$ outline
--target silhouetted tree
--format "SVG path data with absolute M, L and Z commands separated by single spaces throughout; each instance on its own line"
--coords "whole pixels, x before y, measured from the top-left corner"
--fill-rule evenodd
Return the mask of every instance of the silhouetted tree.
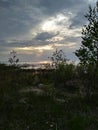
M 60 86 L 64 87 L 65 85 L 66 79 L 65 75 L 66 77 L 66 71 L 65 70 L 67 62 L 68 61 L 63 51 L 62 50 L 58 50 L 56 49 L 55 53 L 54 51 L 51 58 L 52 62 L 52 65 L 54 69 L 54 83 L 56 87 L 58 86 L 62 87 Z
M 88 20 L 88 24 L 86 25 L 84 25 L 84 27 L 82 31 L 82 44 L 79 50 L 76 50 L 75 54 L 77 55 L 80 60 L 80 63 L 87 65 L 89 64 L 98 65 L 98 4 L 96 4 L 96 7 L 92 8 L 93 7 L 89 6 L 89 10 L 86 16 L 85 16 Z
M 96 78 L 98 71 L 98 2 L 97 2 L 95 7 L 93 9 L 90 5 L 89 8 L 89 10 L 87 14 L 85 15 L 86 19 L 87 17 L 88 23 L 87 25 L 84 25 L 82 32 L 82 44 L 79 50 L 76 50 L 75 55 L 76 53 L 76 55 L 79 59 L 80 60 L 80 64 L 82 64 L 83 65 L 85 69 L 84 69 L 87 76 L 87 80 L 86 85 L 88 81 L 88 84 L 86 88 L 88 94 L 90 94 L 94 88 L 96 84 L 95 83 L 97 76 Z
M 52 66 L 57 69 L 59 66 L 59 65 L 63 64 L 62 65 L 66 64 L 67 59 L 63 51 L 64 50 L 57 50 L 56 48 L 55 53 L 54 51 L 51 58 L 52 62 Z
M 16 65 L 19 61 L 18 57 L 17 59 L 17 55 L 16 50 L 15 52 L 14 50 L 10 52 L 11 57 L 8 59 L 10 60 L 8 60 L 11 65 Z

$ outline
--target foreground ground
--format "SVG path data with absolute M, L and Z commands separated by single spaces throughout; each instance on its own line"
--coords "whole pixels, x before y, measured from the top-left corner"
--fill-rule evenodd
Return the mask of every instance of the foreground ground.
M 98 96 L 97 94 L 88 99 L 87 97 L 83 97 L 75 92 L 74 93 L 70 92 L 67 92 L 66 89 L 61 89 L 61 85 L 59 89 L 58 89 L 53 86 L 53 84 L 49 84 L 50 83 L 43 80 L 43 81 L 48 84 L 42 87 L 41 83 L 40 85 L 41 89 L 34 87 L 36 88 L 32 87 L 38 82 L 34 82 L 39 80 L 36 79 L 38 78 L 32 77 L 32 73 L 24 72 L 24 71 L 20 73 L 20 70 L 16 71 L 13 71 L 13 68 L 8 68 L 4 66 L 1 66 L 0 73 L 0 125 L 0 130 L 98 130 Z M 44 79 L 43 76 L 42 79 Z
M 70 97 L 62 95 L 60 99 L 60 93 L 58 97 L 51 96 L 44 94 L 46 93 L 40 94 L 33 92 L 27 91 L 29 92 L 22 92 L 12 93 L 10 96 L 9 94 L 2 98 L 0 98 L 0 130 L 97 130 L 98 128 L 98 98 L 97 96 L 93 97 L 88 101 L 86 98 L 76 97 Z

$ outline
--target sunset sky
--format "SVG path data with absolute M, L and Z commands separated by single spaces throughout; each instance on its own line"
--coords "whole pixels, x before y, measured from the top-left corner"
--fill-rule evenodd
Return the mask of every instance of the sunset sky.
M 56 48 L 61 49 L 63 50 L 67 58 L 71 60 L 76 61 L 78 60 L 73 53 L 74 51 L 80 47 L 81 41 L 81 32 L 83 25 L 87 23 L 87 19 L 83 16 L 87 13 L 89 4 L 94 5 L 96 1 L 97 0 L 0 0 L 0 62 L 7 62 L 9 57 L 10 57 L 10 52 L 11 50 L 15 50 L 17 52 L 17 56 L 20 60 L 20 62 L 47 62 L 48 58 L 48 57 L 52 55 L 52 52 L 54 52 Z

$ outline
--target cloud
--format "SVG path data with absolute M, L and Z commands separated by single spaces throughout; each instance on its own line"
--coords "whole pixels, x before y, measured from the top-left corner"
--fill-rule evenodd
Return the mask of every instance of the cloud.
M 58 35 L 58 33 L 55 33 L 57 34 L 50 32 L 52 33 L 48 32 L 41 32 L 43 33 L 38 33 L 36 37 L 35 38 L 36 40 L 45 41 L 54 37 Z
M 5 0 L 7 1 L 2 0 L 1 2 L 0 0 L 0 31 L 1 35 L 0 36 L 1 38 L 10 37 L 15 37 L 19 38 L 20 36 L 23 37 L 23 36 L 27 38 L 27 37 L 31 37 L 26 35 L 32 35 L 28 32 L 31 30 L 32 27 L 32 31 L 35 28 L 39 28 L 41 22 L 45 21 L 48 18 L 56 15 L 61 12 L 62 13 L 70 11 L 74 16 L 74 12 L 76 15 L 79 10 L 80 7 L 80 9 L 82 8 L 84 9 L 85 5 L 86 7 L 87 2 L 83 0 L 84 1 L 78 0 L 79 1 L 75 0 L 62 0 L 58 1 L 54 0 L 32 0 Z M 77 8 L 78 6 L 78 10 Z M 66 13 L 65 14 L 66 16 Z
M 86 9 L 82 9 L 81 11 L 77 13 L 74 17 L 70 19 L 72 22 L 69 27 L 70 29 L 75 28 L 81 27 L 82 29 L 83 25 L 87 23 L 87 18 L 86 20 L 85 15 L 87 11 Z M 83 11 L 82 12 L 82 10 L 83 10 Z
M 60 0 L 56 1 L 58 0 L 40 0 L 40 6 L 43 7 L 44 7 L 44 9 L 45 13 L 50 14 L 52 13 L 53 14 L 57 13 L 65 9 L 66 10 L 79 10 L 76 8 L 82 7 L 80 6 L 85 6 L 87 3 L 87 1 L 83 0 L 82 1 L 80 0 L 77 1 L 77 0 L 72 1 L 74 0 L 65 0 L 67 1 L 63 0 L 58 1 Z
M 87 12 L 89 3 L 93 4 L 94 2 L 90 0 L 38 0 L 0 0 L 0 58 L 1 60 L 6 59 L 9 52 L 13 49 L 14 49 L 20 53 L 20 57 L 26 60 L 31 58 L 31 60 L 35 60 L 37 57 L 39 61 L 40 60 L 46 60 L 45 57 L 51 53 L 54 49 L 50 47 L 50 50 L 44 49 L 44 45 L 46 47 L 49 45 L 53 46 L 54 44 L 58 46 L 55 46 L 64 49 L 67 53 L 67 54 L 73 57 L 72 51 L 79 47 L 81 39 L 80 40 L 81 34 L 81 30 L 82 26 L 86 23 L 86 19 L 84 17 L 85 12 Z M 28 48 L 33 47 L 33 48 L 30 52 L 34 51 L 31 56 L 27 53 L 26 49 L 25 51 L 21 48 L 26 48 L 27 47 Z M 67 46 L 68 45 L 74 45 L 72 44 L 76 43 L 75 45 L 71 47 Z M 39 59 L 37 56 L 37 54 L 39 54 Z M 25 56 L 28 54 L 30 56 Z M 40 49 L 37 48 L 40 47 Z M 19 50 L 20 47 L 21 49 Z

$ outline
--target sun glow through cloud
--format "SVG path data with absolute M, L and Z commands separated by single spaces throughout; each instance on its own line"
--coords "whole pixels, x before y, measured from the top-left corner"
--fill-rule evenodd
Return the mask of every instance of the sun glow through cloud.
M 54 21 L 53 20 L 51 21 L 45 21 L 47 22 L 43 23 L 42 28 L 43 31 L 52 31 L 56 29 L 56 26 Z
M 38 51 L 43 52 L 45 50 L 52 50 L 54 48 L 50 45 L 44 45 L 46 46 L 42 46 L 30 47 L 32 46 L 28 47 L 25 47 L 17 48 L 17 50 L 26 51 L 29 53 L 29 51 L 37 50 Z
M 76 45 L 76 43 L 70 43 L 66 44 L 62 45 L 64 44 L 54 44 L 54 47 L 63 47 L 74 48 Z
M 42 24 L 42 30 L 45 31 L 52 31 L 59 30 L 59 29 L 61 25 L 59 25 L 60 22 L 65 21 L 67 24 L 68 20 L 68 17 L 67 17 L 62 14 L 58 14 L 57 16 L 53 17 L 51 17 L 48 19 L 43 23 Z

